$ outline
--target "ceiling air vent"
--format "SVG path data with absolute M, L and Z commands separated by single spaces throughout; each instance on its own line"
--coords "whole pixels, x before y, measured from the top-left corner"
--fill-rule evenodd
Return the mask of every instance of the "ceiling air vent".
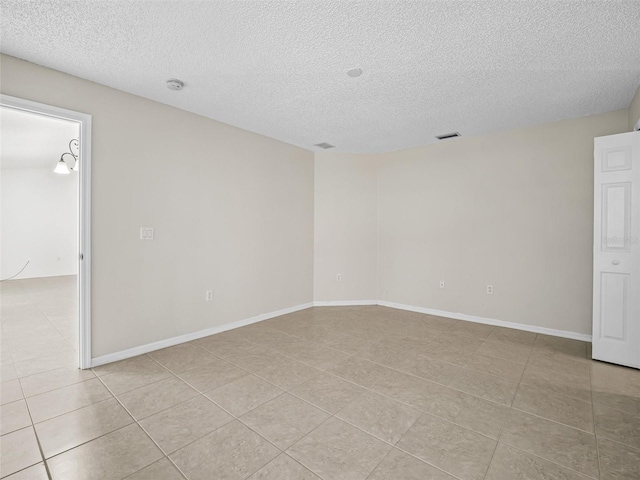
M 442 140 L 457 137 L 461 136 L 459 132 L 452 132 L 454 133 L 450 133 L 436 136 L 437 139 Z
M 314 145 L 323 149 L 327 149 L 334 148 L 335 146 L 330 144 L 326 142 L 322 142 Z

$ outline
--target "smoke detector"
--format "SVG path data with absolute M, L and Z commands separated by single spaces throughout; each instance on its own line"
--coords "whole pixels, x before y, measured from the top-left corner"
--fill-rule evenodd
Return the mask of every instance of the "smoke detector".
M 184 82 L 181 81 L 177 79 L 170 79 L 166 81 L 167 88 L 174 91 L 179 91 L 183 89 L 184 87 Z

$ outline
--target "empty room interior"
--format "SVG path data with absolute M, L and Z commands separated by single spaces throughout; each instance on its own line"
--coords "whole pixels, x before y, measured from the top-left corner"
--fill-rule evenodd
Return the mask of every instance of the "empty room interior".
M 640 2 L 636 1 L 233 1 L 0 1 L 0 311 L 0 479 L 19 480 L 639 480 L 640 473 Z

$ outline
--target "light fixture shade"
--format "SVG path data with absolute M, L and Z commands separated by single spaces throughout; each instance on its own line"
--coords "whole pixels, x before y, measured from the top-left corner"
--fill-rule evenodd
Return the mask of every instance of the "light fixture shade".
M 58 161 L 58 162 L 54 170 L 54 173 L 61 174 L 69 174 L 71 173 L 68 167 L 62 158 Z

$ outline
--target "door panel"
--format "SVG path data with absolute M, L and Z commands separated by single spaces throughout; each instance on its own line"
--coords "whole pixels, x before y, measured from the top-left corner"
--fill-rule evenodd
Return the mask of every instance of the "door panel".
M 594 161 L 594 263 L 593 323 L 593 358 L 613 363 L 640 368 L 640 131 L 595 138 Z

